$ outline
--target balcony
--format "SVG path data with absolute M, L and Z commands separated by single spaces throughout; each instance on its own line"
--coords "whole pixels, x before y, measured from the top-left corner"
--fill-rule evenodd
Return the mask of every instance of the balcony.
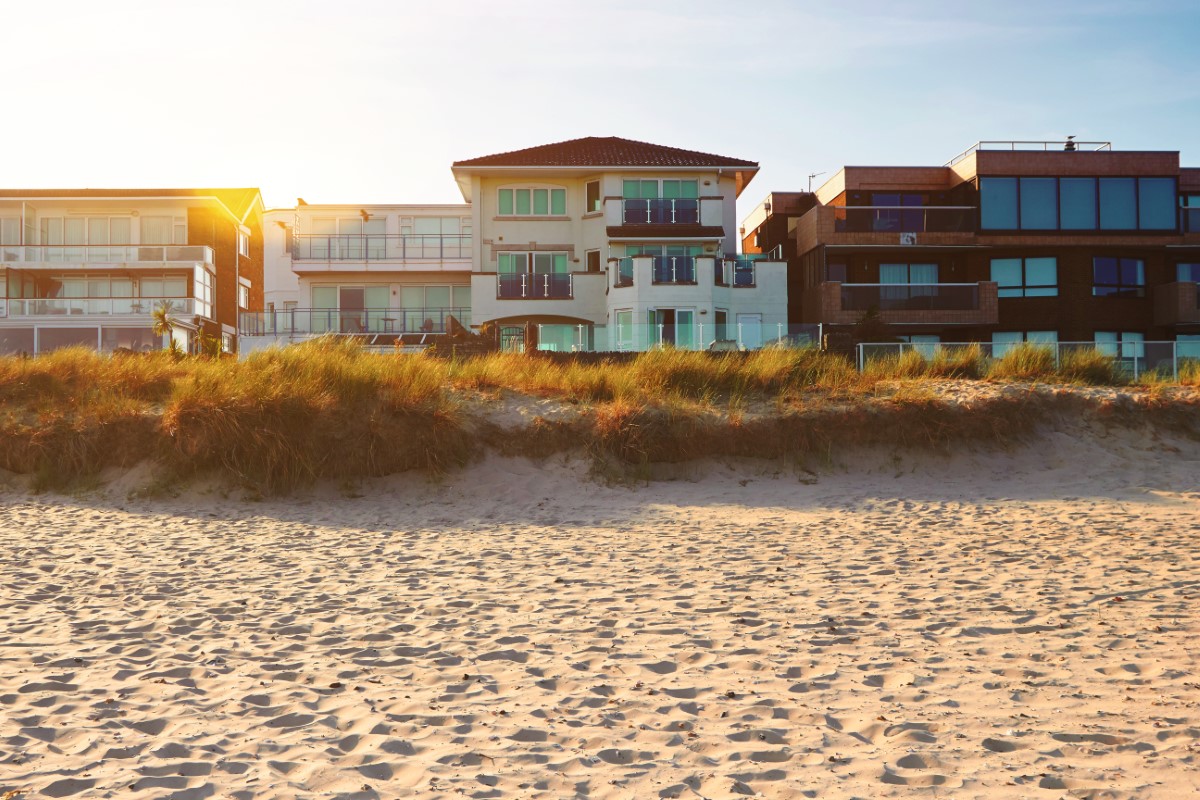
M 544 274 L 528 273 L 497 275 L 497 298 L 506 300 L 515 299 L 535 300 L 572 299 L 574 295 L 574 284 L 573 275 L 569 273 Z
M 465 326 L 470 325 L 471 309 L 464 307 L 397 309 L 359 309 L 355 310 L 331 308 L 311 309 L 293 309 L 262 312 L 242 312 L 239 319 L 241 336 L 300 336 L 332 333 L 355 334 L 422 333 L 446 333 L 447 319 L 452 316 Z
M 876 233 L 901 232 L 921 233 L 930 232 L 974 232 L 976 223 L 976 208 L 972 206 L 849 206 L 834 208 L 834 232 Z
M 84 298 L 55 298 L 7 299 L 7 317 L 49 317 L 98 315 L 103 316 L 141 316 L 148 320 L 152 313 L 164 303 L 168 304 L 169 314 L 176 317 L 191 317 L 197 313 L 195 301 L 191 298 L 170 298 L 126 297 Z
M 654 199 L 624 199 L 622 206 L 622 224 L 631 225 L 700 225 L 700 201 L 694 198 L 684 199 L 652 198 Z
M 1200 294 L 1197 283 L 1188 281 L 1179 281 L 1155 286 L 1153 290 L 1154 325 L 1171 327 L 1175 326 L 1200 324 Z
M 355 261 L 359 262 L 420 260 L 471 259 L 471 235 L 414 234 L 398 235 L 333 235 L 295 234 L 292 238 L 292 257 L 294 261 L 313 261 L 326 262 Z
M 719 268 L 714 271 L 715 285 L 736 288 L 754 288 L 756 284 L 756 274 L 755 261 L 761 259 L 751 259 L 741 258 L 722 261 Z
M 807 292 L 804 302 L 805 321 L 832 324 L 854 324 L 866 313 L 873 309 L 878 311 L 883 321 L 894 324 L 966 325 L 992 325 L 998 323 L 998 291 L 996 282 L 986 282 L 967 284 L 846 284 L 825 281 Z
M 214 259 L 212 247 L 193 245 L 120 245 L 98 246 L 34 245 L 0 245 L 0 261 L 8 265 L 21 265 L 31 268 L 47 266 L 79 268 L 162 268 L 167 267 L 190 268 L 198 264 L 213 265 Z
M 693 285 L 697 284 L 696 273 L 696 257 L 690 256 L 654 256 L 652 266 L 652 284 L 674 284 Z

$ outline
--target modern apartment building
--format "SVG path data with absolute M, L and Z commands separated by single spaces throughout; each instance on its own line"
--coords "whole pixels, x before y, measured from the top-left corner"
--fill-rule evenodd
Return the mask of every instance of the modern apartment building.
M 243 314 L 242 325 L 248 350 L 329 333 L 368 334 L 372 343 L 383 345 L 406 344 L 419 345 L 432 336 L 445 332 L 451 316 L 467 327 L 471 322 L 471 263 L 472 223 L 470 206 L 463 204 L 431 205 L 320 205 L 301 202 L 293 208 L 268 210 L 265 216 L 266 291 L 264 311 Z
M 226 352 L 236 351 L 239 310 L 261 308 L 263 292 L 262 203 L 258 188 L 234 189 L 166 189 L 0 190 L 0 354 L 36 354 L 71 345 L 84 345 L 108 352 L 123 349 L 141 351 L 162 348 L 166 343 L 152 332 L 152 312 L 165 305 L 174 324 L 173 338 L 186 350 L 195 350 L 201 332 L 220 341 Z
M 664 344 L 696 349 L 720 340 L 753 349 L 786 327 L 786 278 L 785 263 L 737 257 L 735 201 L 759 169 L 756 162 L 613 137 L 589 137 L 455 162 L 451 168 L 465 200 L 469 201 L 476 238 L 471 243 L 472 323 L 499 327 L 503 343 L 556 350 L 639 350 Z M 538 342 L 519 342 L 532 332 Z
M 844 167 L 814 192 L 772 193 L 743 223 L 744 250 L 761 253 L 781 246 L 789 255 L 789 293 L 792 322 L 822 323 L 828 333 L 847 330 L 874 309 L 900 338 L 915 342 L 980 341 L 1005 345 L 1023 341 L 1089 341 L 1135 356 L 1145 341 L 1177 341 L 1181 352 L 1200 354 L 1200 315 L 1196 287 L 1200 277 L 1200 169 L 1181 167 L 1178 151 L 1117 151 L 1107 142 L 980 142 L 939 167 Z

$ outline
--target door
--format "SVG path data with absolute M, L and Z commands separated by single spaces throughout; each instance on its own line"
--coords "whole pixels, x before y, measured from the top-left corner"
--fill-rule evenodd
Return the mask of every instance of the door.
M 740 348 L 747 350 L 761 349 L 762 345 L 762 313 L 740 313 L 736 315 L 737 339 Z

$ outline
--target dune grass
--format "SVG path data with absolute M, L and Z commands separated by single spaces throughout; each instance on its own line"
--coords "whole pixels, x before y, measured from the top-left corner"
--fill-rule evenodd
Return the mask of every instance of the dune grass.
M 669 350 L 587 361 L 562 356 L 500 354 L 448 360 L 413 355 L 371 356 L 350 340 L 331 337 L 288 348 L 257 353 L 243 361 L 176 358 L 167 353 L 108 357 L 78 348 L 33 359 L 0 358 L 0 468 L 34 476 L 38 488 L 56 488 L 87 482 L 104 470 L 149 460 L 168 481 L 210 471 L 266 494 L 285 493 L 321 478 L 349 480 L 419 468 L 437 476 L 491 451 L 538 458 L 571 450 L 589 453 L 605 475 L 614 463 L 624 473 L 655 463 L 725 455 L 799 459 L 851 445 L 946 446 L 955 441 L 1004 441 L 1029 429 L 1053 410 L 1050 401 L 1035 395 L 957 405 L 939 399 L 929 379 L 986 377 L 990 380 L 1119 382 L 1113 360 L 1088 352 L 1068 355 L 1057 366 L 1045 348 L 1017 347 L 989 363 L 978 348 L 963 348 L 926 359 L 913 349 L 896 358 L 872 361 L 861 375 L 846 357 L 811 349 L 770 348 L 750 353 L 715 354 Z M 581 414 L 562 422 L 537 419 L 517 430 L 500 429 L 486 415 L 490 395 L 499 390 L 579 404 Z M 1188 362 L 1178 382 L 1200 386 L 1200 368 Z M 476 410 L 463 412 L 468 399 Z

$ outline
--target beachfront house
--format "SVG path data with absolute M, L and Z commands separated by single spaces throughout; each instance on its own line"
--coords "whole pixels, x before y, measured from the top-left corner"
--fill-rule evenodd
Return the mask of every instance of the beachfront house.
M 262 255 L 262 202 L 258 189 L 0 190 L 0 354 L 37 354 L 68 346 L 83 345 L 103 352 L 158 350 L 166 345 L 165 337 L 153 334 L 153 312 L 165 306 L 172 322 L 172 337 L 185 352 L 197 350 L 201 333 L 217 341 L 226 352 L 236 351 L 238 311 L 261 308 L 263 284 Z
M 266 279 L 264 310 L 244 313 L 241 322 L 246 351 L 302 340 L 329 333 L 362 335 L 367 343 L 382 346 L 421 346 L 445 331 L 453 318 L 466 327 L 471 323 L 471 263 L 472 223 L 470 207 L 465 204 L 428 205 L 312 204 L 301 201 L 294 207 L 267 211 L 264 224 Z
M 471 242 L 472 324 L 496 326 L 503 348 L 565 351 L 642 350 L 658 346 L 756 348 L 786 331 L 786 264 L 762 256 L 738 257 L 735 201 L 759 169 L 756 162 L 613 137 L 589 137 L 455 162 L 451 168 L 464 198 L 470 205 L 475 238 Z
M 1062 141 L 981 141 L 939 167 L 843 167 L 813 192 L 773 193 L 746 217 L 743 248 L 755 252 L 781 247 L 788 255 L 792 322 L 821 323 L 827 332 L 848 331 L 872 308 L 900 339 L 933 347 L 942 342 L 986 342 L 997 356 L 1018 343 L 1086 342 L 1130 362 L 1200 355 L 1200 310 L 1196 288 L 1200 277 L 1200 168 L 1182 168 L 1177 151 L 1119 151 L 1107 142 Z

